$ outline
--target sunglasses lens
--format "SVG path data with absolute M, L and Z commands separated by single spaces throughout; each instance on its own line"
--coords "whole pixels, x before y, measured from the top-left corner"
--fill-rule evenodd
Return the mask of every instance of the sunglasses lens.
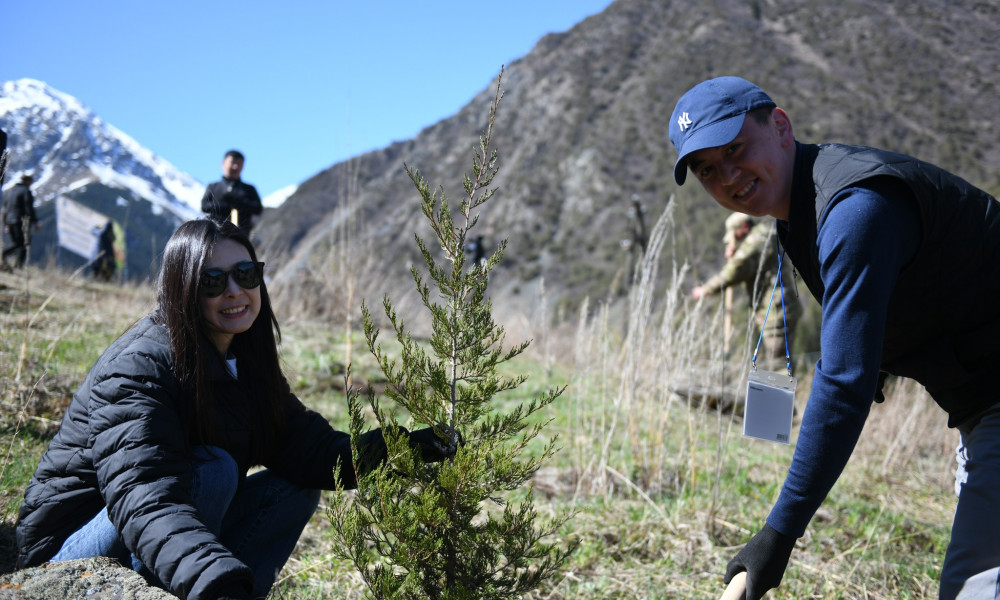
M 209 269 L 201 272 L 200 283 L 200 292 L 203 296 L 210 297 L 215 297 L 220 295 L 225 289 L 228 277 L 228 273 L 219 269 Z
M 263 263 L 244 262 L 239 264 L 231 271 L 235 282 L 243 289 L 252 289 L 258 287 L 262 281 L 262 273 Z
M 200 278 L 200 292 L 203 297 L 216 297 L 223 293 L 227 286 L 230 274 L 238 286 L 247 290 L 260 286 L 263 280 L 263 262 L 253 262 L 248 261 L 237 264 L 231 271 L 224 271 L 220 269 L 207 269 L 202 272 Z

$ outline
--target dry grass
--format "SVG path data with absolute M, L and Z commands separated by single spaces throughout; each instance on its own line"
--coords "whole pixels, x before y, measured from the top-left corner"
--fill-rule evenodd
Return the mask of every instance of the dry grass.
M 0 273 L 0 451 L 0 502 L 4 511 L 0 529 L 0 571 L 6 572 L 13 568 L 14 553 L 13 526 L 24 489 L 49 440 L 56 430 L 73 393 L 94 361 L 109 343 L 152 306 L 150 286 L 119 286 L 101 283 L 52 269 L 40 269 L 30 266 L 13 274 Z
M 534 482 L 539 511 L 574 510 L 578 513 L 561 534 L 582 542 L 562 577 L 532 598 L 713 598 L 722 592 L 721 575 L 726 562 L 762 523 L 781 486 L 793 448 L 741 438 L 739 410 L 731 410 L 749 363 L 749 340 L 727 357 L 721 349 L 721 312 L 713 305 L 686 301 L 686 266 L 669 264 L 669 272 L 658 273 L 654 252 L 674 238 L 668 214 L 651 237 L 651 256 L 632 289 L 627 311 L 619 311 L 600 302 L 587 303 L 576 317 L 550 324 L 546 319 L 524 318 L 538 327 L 535 347 L 514 368 L 531 376 L 521 391 L 525 397 L 556 384 L 569 383 L 566 397 L 557 402 L 548 432 L 559 435 L 562 450 Z M 957 435 L 945 427 L 945 415 L 910 381 L 891 385 L 886 403 L 875 406 L 853 459 L 796 550 L 783 584 L 771 598 L 934 598 L 954 503 L 951 476 Z M 153 306 L 149 286 L 120 287 L 30 268 L 28 278 L 0 274 L 0 400 L 2 407 L 3 472 L 0 487 L 5 508 L 0 538 L 1 570 L 11 569 L 11 530 L 21 494 L 69 398 L 95 359 L 113 338 Z M 295 392 L 344 428 L 343 357 L 353 354 L 354 372 L 363 380 L 368 358 L 356 338 L 345 351 L 349 328 L 342 309 L 305 307 L 283 313 L 284 355 Z M 362 598 L 363 586 L 353 569 L 333 558 L 325 511 L 317 511 L 273 594 L 272 598 Z M 810 378 L 807 368 L 799 376 L 797 401 L 800 415 Z M 655 282 L 666 280 L 665 294 L 651 294 Z M 291 304 L 291 297 L 276 295 L 276 305 Z M 344 301 L 325 287 L 330 304 Z
M 642 265 L 625 311 L 600 303 L 585 303 L 575 322 L 548 322 L 544 299 L 537 314 L 516 321 L 536 324 L 535 344 L 516 369 L 531 376 L 522 393 L 527 396 L 552 384 L 570 384 L 549 431 L 560 436 L 563 451 L 536 477 L 535 490 L 542 510 L 574 509 L 578 513 L 563 534 L 582 543 L 561 579 L 532 596 L 538 598 L 704 598 L 721 594 L 724 565 L 762 524 L 779 491 L 794 448 L 741 438 L 739 407 L 733 405 L 744 386 L 753 340 L 749 333 L 728 357 L 722 351 L 722 312 L 714 305 L 687 302 L 686 265 L 672 265 L 666 275 L 658 273 L 656 252 L 673 238 L 669 212 L 653 231 L 649 261 Z M 945 428 L 946 417 L 915 383 L 900 380 L 889 385 L 887 403 L 875 406 L 852 461 L 796 549 L 782 586 L 770 598 L 936 598 L 939 572 L 955 502 L 952 489 L 953 452 L 958 434 Z M 349 568 L 331 558 L 323 519 L 315 519 L 287 568 L 277 598 L 363 597 L 363 585 Z M 811 380 L 808 363 L 798 375 L 797 410 L 801 415 Z M 323 412 L 334 417 L 343 408 L 341 399 L 326 400 Z M 666 278 L 665 293 L 654 296 L 657 278 Z

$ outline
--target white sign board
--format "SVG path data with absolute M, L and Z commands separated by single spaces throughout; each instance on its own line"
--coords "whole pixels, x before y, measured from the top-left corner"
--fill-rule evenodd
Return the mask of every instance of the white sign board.
M 56 211 L 58 242 L 60 246 L 86 259 L 91 259 L 95 252 L 97 239 L 97 235 L 109 220 L 107 216 L 60 195 L 56 200 Z

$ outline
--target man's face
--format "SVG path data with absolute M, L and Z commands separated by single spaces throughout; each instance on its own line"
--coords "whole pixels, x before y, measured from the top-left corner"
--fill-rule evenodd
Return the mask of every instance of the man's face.
M 224 176 L 230 179 L 239 179 L 243 166 L 243 162 L 241 159 L 231 156 L 226 156 L 222 165 Z
M 768 215 L 787 221 L 794 161 L 794 141 L 790 120 L 782 109 L 774 108 L 766 124 L 760 126 L 751 115 L 746 118 L 741 130 L 734 140 L 725 145 L 693 152 L 688 159 L 688 166 L 707 192 L 724 208 L 757 217 Z

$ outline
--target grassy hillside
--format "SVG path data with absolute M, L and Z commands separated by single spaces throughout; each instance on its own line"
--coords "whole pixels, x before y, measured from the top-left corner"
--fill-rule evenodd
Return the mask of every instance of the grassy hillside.
M 728 357 L 720 349 L 722 315 L 715 305 L 689 303 L 683 294 L 690 273 L 680 266 L 657 271 L 658 256 L 651 256 L 645 272 L 649 282 L 630 291 L 627 323 L 614 318 L 605 303 L 561 316 L 545 299 L 531 312 L 506 320 L 511 340 L 534 338 L 532 349 L 514 367 L 530 379 L 517 393 L 529 396 L 554 384 L 568 384 L 568 390 L 551 411 L 547 435 L 558 435 L 562 449 L 533 484 L 540 512 L 570 508 L 577 512 L 561 535 L 581 542 L 562 577 L 532 597 L 557 599 L 656 598 L 705 599 L 719 596 L 724 565 L 761 525 L 778 492 L 794 447 L 741 438 L 739 411 L 730 410 L 747 368 L 749 339 L 743 336 Z M 783 584 L 771 598 L 934 598 L 955 500 L 951 481 L 956 434 L 945 427 L 945 417 L 915 385 L 894 381 L 887 402 L 876 406 L 853 460 L 795 551 Z M 72 394 L 91 364 L 111 340 L 152 307 L 151 289 L 136 287 L 117 287 L 32 268 L 26 274 L 0 275 L 0 422 L 2 524 L 0 528 L 0 571 L 12 569 L 13 526 L 22 493 Z M 305 310 L 290 296 L 276 297 L 284 333 L 283 354 L 295 393 L 341 428 L 347 427 L 343 379 L 345 357 L 350 355 L 359 384 L 374 372 L 359 335 L 333 310 Z M 283 599 L 362 598 L 363 585 L 353 569 L 331 557 L 330 522 L 322 509 L 313 519 L 271 597 Z M 667 218 L 654 233 L 652 242 L 671 240 L 676 226 Z M 807 396 L 810 372 L 802 369 L 797 395 L 798 415 Z M 648 295 L 653 287 L 667 290 L 654 309 Z

